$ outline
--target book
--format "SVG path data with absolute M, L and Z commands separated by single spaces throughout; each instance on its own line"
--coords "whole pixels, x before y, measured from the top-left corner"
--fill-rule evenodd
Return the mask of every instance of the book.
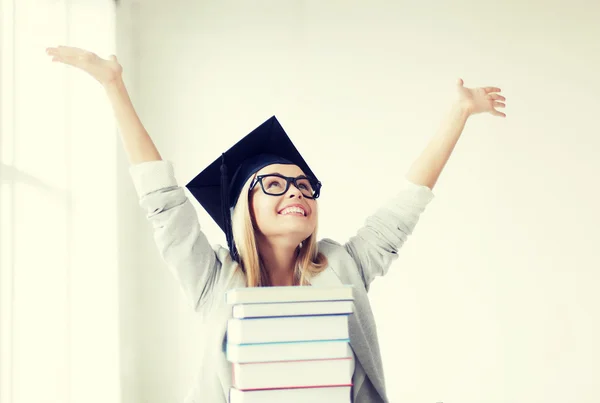
M 319 301 L 353 300 L 353 286 L 349 285 L 341 286 L 288 286 L 235 288 L 226 292 L 226 303 L 232 305 L 238 304 L 257 303 L 288 302 Z
M 286 389 L 271 389 L 263 390 L 243 391 L 233 388 L 230 389 L 230 403 L 304 403 L 308 402 L 315 403 L 347 403 L 351 401 L 351 386 L 343 386 L 341 387 L 319 387 Z
M 238 304 L 233 306 L 233 318 L 239 318 L 271 317 L 288 316 L 324 315 L 326 314 L 349 314 L 353 312 L 353 301 L 341 300 L 339 301 L 324 301 L 292 302 L 270 303 Z
M 287 317 L 240 319 L 234 318 L 228 320 L 227 327 L 227 343 L 238 344 L 268 343 L 321 340 L 342 340 L 349 339 L 348 314 L 328 315 Z
M 232 385 L 239 390 L 274 389 L 328 386 L 351 386 L 354 367 L 354 362 L 349 358 L 335 359 L 300 361 L 266 362 L 258 363 L 233 363 Z
M 315 403 L 321 402 L 344 403 L 351 401 L 352 378 L 355 366 L 353 350 L 350 345 L 348 319 L 354 310 L 352 286 L 297 286 L 293 287 L 262 287 L 233 289 L 226 293 L 226 301 L 232 308 L 232 317 L 227 322 L 226 345 L 226 356 L 232 367 L 232 387 L 230 391 L 230 403 L 308 402 Z
M 233 363 L 267 362 L 305 360 L 333 359 L 334 358 L 351 358 L 353 353 L 348 340 L 320 340 L 318 341 L 298 342 L 255 344 L 250 344 L 240 345 L 228 343 L 226 346 L 226 354 L 227 360 Z

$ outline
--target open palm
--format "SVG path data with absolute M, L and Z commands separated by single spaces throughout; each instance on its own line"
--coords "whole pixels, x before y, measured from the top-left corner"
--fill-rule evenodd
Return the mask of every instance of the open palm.
M 470 114 L 474 114 L 488 112 L 493 115 L 496 116 L 506 117 L 506 114 L 495 109 L 498 108 L 504 108 L 506 99 L 502 95 L 498 94 L 502 89 L 495 87 L 487 87 L 469 88 L 465 87 L 462 79 L 458 79 L 457 86 L 459 97 L 459 102 L 463 104 L 466 107 Z
M 50 47 L 46 49 L 46 53 L 51 56 L 53 62 L 58 62 L 78 68 L 88 73 L 103 85 L 109 84 L 119 78 L 122 73 L 122 67 L 118 62 L 116 56 L 112 55 L 107 59 L 103 59 L 96 54 L 86 50 L 74 47 L 64 46 Z

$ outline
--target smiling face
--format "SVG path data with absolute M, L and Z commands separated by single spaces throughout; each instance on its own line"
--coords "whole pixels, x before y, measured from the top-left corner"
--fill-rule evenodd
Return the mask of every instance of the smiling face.
M 310 236 L 315 230 L 318 216 L 316 200 L 307 198 L 292 183 L 284 194 L 277 196 L 264 194 L 260 184 L 256 184 L 250 196 L 250 207 L 254 223 L 258 233 L 267 238 L 285 238 L 297 245 Z M 274 164 L 266 167 L 257 172 L 257 175 L 278 174 L 289 177 L 297 177 L 305 174 L 297 165 Z M 276 192 L 280 191 L 277 184 L 270 182 L 265 178 L 263 184 L 267 190 L 269 186 Z

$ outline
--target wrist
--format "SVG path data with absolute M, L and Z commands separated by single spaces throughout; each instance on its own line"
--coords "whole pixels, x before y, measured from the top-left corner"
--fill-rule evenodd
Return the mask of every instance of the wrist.
M 118 76 L 105 83 L 102 83 L 102 85 L 106 91 L 114 91 L 119 90 L 125 87 L 123 80 L 121 75 Z
M 452 107 L 452 111 L 457 114 L 466 119 L 467 118 L 471 115 L 473 114 L 473 107 L 470 103 L 460 100 L 462 101 L 456 101 Z

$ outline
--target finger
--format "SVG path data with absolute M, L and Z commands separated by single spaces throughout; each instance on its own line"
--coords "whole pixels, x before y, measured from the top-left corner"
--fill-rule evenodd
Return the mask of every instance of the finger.
M 59 46 L 52 49 L 50 54 L 56 54 L 62 56 L 66 60 L 72 60 L 74 63 L 76 59 L 80 59 L 89 60 L 94 58 L 96 56 L 93 53 L 80 48 L 68 46 Z
M 498 102 L 494 101 L 493 104 L 494 107 L 499 107 L 504 108 L 505 106 L 505 104 L 501 102 Z
M 58 56 L 54 56 L 52 59 L 52 62 L 63 63 L 61 64 L 73 66 L 75 65 L 73 63 Z
M 492 111 L 490 113 L 495 116 L 506 117 L 506 114 L 498 111 L 494 109 L 492 109 Z
M 51 56 L 73 57 L 80 53 L 74 48 L 72 48 L 61 46 L 57 47 L 50 47 L 46 49 L 46 53 Z
M 73 60 L 69 58 L 65 58 L 60 55 L 54 55 L 52 58 L 52 62 L 58 62 L 67 65 L 75 66 L 75 64 Z
M 80 54 L 85 52 L 85 50 L 80 48 L 69 46 L 62 46 L 62 45 L 57 47 L 58 51 L 63 54 L 68 55 L 75 55 Z
M 498 94 L 489 94 L 487 95 L 488 99 L 498 100 L 501 101 L 505 101 L 506 99 L 506 98 Z
M 485 87 L 484 89 L 486 93 L 497 92 L 501 92 L 501 89 L 496 87 Z
M 460 77 L 457 81 L 457 85 L 459 86 L 463 86 L 464 84 L 464 82 Z

